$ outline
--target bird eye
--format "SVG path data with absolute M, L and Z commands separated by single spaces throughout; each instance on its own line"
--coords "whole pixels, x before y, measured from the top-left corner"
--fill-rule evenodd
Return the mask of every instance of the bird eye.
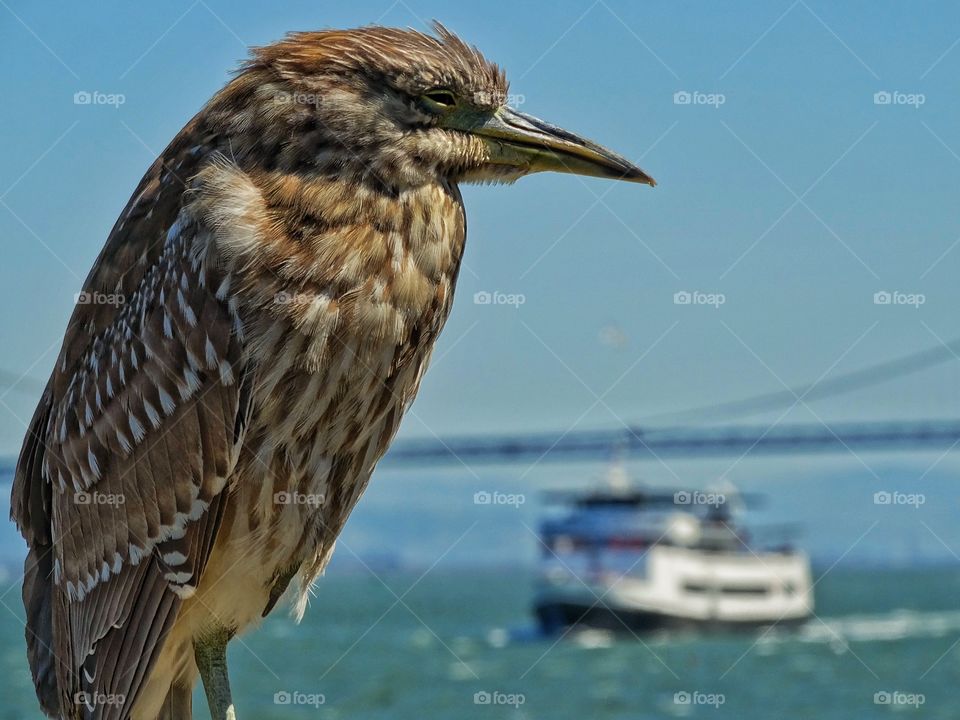
M 430 109 L 436 111 L 442 111 L 451 109 L 457 105 L 457 99 L 453 92 L 443 89 L 438 89 L 429 91 L 421 96 L 425 105 Z

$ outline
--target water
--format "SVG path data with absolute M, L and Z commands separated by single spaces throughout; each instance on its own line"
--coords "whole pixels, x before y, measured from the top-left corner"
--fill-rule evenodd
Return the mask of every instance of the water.
M 853 718 L 896 717 L 956 718 L 956 682 L 960 668 L 960 568 L 874 571 L 835 568 L 817 585 L 818 617 L 796 632 L 698 637 L 694 635 L 615 636 L 594 632 L 560 640 L 536 637 L 528 617 L 529 579 L 524 570 L 434 570 L 423 577 L 408 571 L 369 575 L 333 575 L 322 580 L 304 622 L 299 627 L 281 613 L 231 648 L 230 661 L 240 718 L 388 719 L 457 718 L 481 720 L 519 718 L 612 720 L 646 718 Z M 25 667 L 20 622 L 3 610 L 0 650 L 0 718 L 39 718 Z M 17 588 L 1 598 L 19 616 Z M 875 694 L 897 692 L 892 704 L 875 704 Z M 198 695 L 197 717 L 208 716 Z

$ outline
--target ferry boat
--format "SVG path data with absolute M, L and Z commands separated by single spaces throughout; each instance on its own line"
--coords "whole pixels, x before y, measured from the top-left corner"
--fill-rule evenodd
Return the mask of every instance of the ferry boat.
M 787 542 L 758 543 L 734 520 L 745 499 L 730 485 L 722 490 L 705 492 L 689 489 L 657 490 L 629 483 L 621 471 L 614 469 L 605 486 L 587 491 L 546 493 L 546 503 L 561 512 L 545 520 L 540 527 L 541 553 L 534 609 L 543 631 L 552 632 L 572 626 L 637 632 L 665 628 L 750 628 L 801 624 L 812 615 L 814 603 L 809 558 Z

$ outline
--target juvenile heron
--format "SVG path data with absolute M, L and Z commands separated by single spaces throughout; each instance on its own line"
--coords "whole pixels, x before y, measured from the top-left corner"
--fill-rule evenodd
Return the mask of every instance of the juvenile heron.
M 550 170 L 655 184 L 640 168 L 594 143 L 506 107 L 507 84 L 502 71 L 439 24 L 434 35 L 384 28 L 298 33 L 255 51 L 238 73 L 183 129 L 148 170 L 114 227 L 83 287 L 51 377 L 30 425 L 16 471 L 11 512 L 29 546 L 23 589 L 29 661 L 41 706 L 53 718 L 190 718 L 192 687 L 199 673 L 215 720 L 234 717 L 226 666 L 226 643 L 270 612 L 295 577 L 301 615 L 307 591 L 327 563 L 339 533 L 412 401 L 450 306 L 466 237 L 459 182 L 508 182 L 533 172 Z

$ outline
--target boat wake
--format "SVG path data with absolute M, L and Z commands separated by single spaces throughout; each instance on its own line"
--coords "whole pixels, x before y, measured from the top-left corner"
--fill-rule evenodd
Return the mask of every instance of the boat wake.
M 873 614 L 856 614 L 833 617 L 813 617 L 802 625 L 790 628 L 775 626 L 767 630 L 758 629 L 756 643 L 761 652 L 786 643 L 828 644 L 839 652 L 849 643 L 898 641 L 908 639 L 936 638 L 960 635 L 960 611 L 922 611 L 899 609 L 885 613 Z M 572 628 L 563 633 L 545 633 L 535 626 L 512 628 L 494 628 L 487 632 L 486 639 L 490 646 L 497 648 L 564 637 L 567 641 L 587 649 L 605 648 L 618 641 L 629 642 L 633 640 L 631 633 L 583 628 Z M 662 630 L 638 635 L 651 644 L 686 642 L 729 636 L 715 633 L 703 634 L 693 630 L 675 631 Z
M 878 642 L 917 638 L 937 638 L 960 633 L 960 611 L 922 611 L 899 609 L 885 614 L 869 614 L 819 618 L 815 617 L 791 634 L 792 639 L 808 642 L 821 642 L 834 643 L 839 640 L 849 642 Z

